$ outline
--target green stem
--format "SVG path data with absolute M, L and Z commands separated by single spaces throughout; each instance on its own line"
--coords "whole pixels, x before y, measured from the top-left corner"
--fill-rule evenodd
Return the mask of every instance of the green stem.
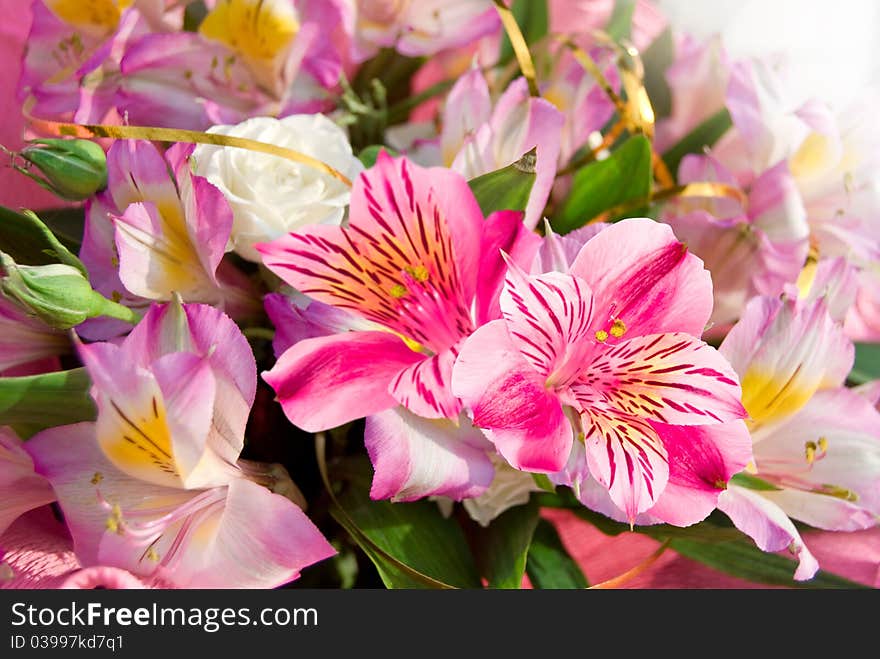
M 388 123 L 393 124 L 403 121 L 407 118 L 410 111 L 422 103 L 445 92 L 455 84 L 456 80 L 451 79 L 436 83 L 428 88 L 417 94 L 409 97 L 399 102 L 388 109 Z
M 116 319 L 136 326 L 141 320 L 141 316 L 133 310 L 123 305 L 108 299 L 104 297 L 104 301 L 100 306 L 99 313 L 97 315 Z
M 257 327 L 248 327 L 242 329 L 242 332 L 247 339 L 262 339 L 272 341 L 275 335 L 275 331 L 269 328 Z

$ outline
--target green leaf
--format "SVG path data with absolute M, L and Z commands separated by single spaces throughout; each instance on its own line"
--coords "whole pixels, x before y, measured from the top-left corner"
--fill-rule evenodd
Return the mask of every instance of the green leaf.
M 90 380 L 84 368 L 70 370 L 32 376 L 0 378 L 0 425 L 12 425 L 24 439 L 45 428 L 96 419 L 96 408 L 89 394 Z
M 384 149 L 390 156 L 394 157 L 398 156 L 397 151 L 383 145 L 371 145 L 366 147 L 359 152 L 358 157 L 363 164 L 365 168 L 369 169 L 374 166 L 378 157 L 380 151 Z
M 514 0 L 510 8 L 513 15 L 522 32 L 527 44 L 531 45 L 545 36 L 548 32 L 549 20 L 547 0 Z M 511 43 L 505 31 L 501 43 L 498 66 L 502 66 L 513 59 L 514 53 Z
M 555 494 L 539 493 L 534 496 L 541 507 L 562 508 L 569 510 L 578 517 L 590 523 L 604 534 L 614 536 L 624 533 L 636 532 L 657 539 L 677 538 L 698 539 L 709 541 L 724 541 L 741 540 L 747 537 L 732 525 L 729 519 L 721 513 L 714 513 L 702 522 L 686 527 L 678 527 L 667 524 L 662 524 L 641 526 L 637 525 L 631 530 L 628 524 L 615 521 L 604 515 L 587 508 L 577 500 L 568 488 L 559 488 Z
M 863 589 L 867 587 L 834 574 L 820 570 L 814 578 L 808 581 L 794 581 L 793 575 L 798 563 L 777 554 L 764 552 L 745 541 L 711 543 L 681 538 L 672 540 L 670 548 L 684 556 L 730 575 L 749 581 L 775 585 L 813 589 Z
M 615 0 L 613 11 L 606 26 L 605 31 L 615 40 L 627 39 L 630 37 L 633 15 L 636 4 L 636 0 Z
M 516 162 L 504 168 L 471 179 L 468 183 L 479 204 L 484 216 L 496 211 L 503 210 L 522 211 L 526 208 L 531 190 L 535 180 L 535 169 L 536 149 L 532 149 Z
M 331 514 L 349 533 L 375 565 L 387 588 L 418 588 L 450 586 L 464 588 L 479 588 L 481 584 L 477 570 L 462 529 L 453 519 L 444 518 L 436 503 L 424 500 L 411 503 L 395 503 L 371 500 L 369 496 L 370 474 L 369 463 L 356 462 L 346 488 L 338 497 L 341 509 L 333 507 Z
M 665 74 L 674 59 L 675 52 L 674 41 L 671 28 L 667 27 L 648 47 L 642 54 L 642 60 L 644 67 L 644 84 L 653 108 L 656 121 L 670 116 L 672 109 L 672 95 Z
M 741 472 L 733 475 L 730 480 L 731 483 L 750 489 L 760 491 L 768 491 L 779 490 L 782 489 L 762 479 L 745 472 Z
M 87 276 L 86 269 L 80 260 L 66 247 L 61 243 L 47 226 L 32 212 L 19 213 L 0 205 L 0 250 L 8 254 L 19 264 L 32 265 L 45 265 L 60 263 L 72 266 Z
M 81 247 L 84 229 L 85 214 L 83 206 L 72 206 L 62 208 L 46 209 L 40 210 L 40 219 L 61 243 L 71 252 L 78 253 Z
M 471 536 L 471 542 L 480 572 L 486 579 L 490 588 L 507 589 L 515 589 L 520 588 L 525 571 L 529 547 L 538 520 L 539 509 L 536 503 L 531 502 L 510 508 L 493 520 L 488 527 L 476 526 Z
M 858 385 L 880 378 L 880 344 L 855 343 L 855 360 L 853 368 L 848 376 L 848 380 L 852 383 Z
M 539 519 L 528 552 L 526 571 L 533 587 L 540 589 L 582 589 L 588 587 L 588 582 L 579 566 L 570 556 L 563 545 L 553 524 L 545 519 Z
M 648 198 L 651 189 L 652 177 L 651 144 L 644 135 L 634 135 L 628 139 L 605 160 L 593 162 L 579 169 L 574 175 L 571 191 L 551 223 L 555 231 L 564 234 L 581 227 L 600 214 L 624 203 Z
M 547 492 L 554 493 L 556 492 L 556 487 L 549 478 L 546 474 L 536 473 L 531 473 L 532 477 L 536 485 L 543 490 Z
M 664 153 L 662 157 L 664 162 L 671 173 L 676 176 L 681 161 L 687 154 L 701 154 L 706 147 L 711 147 L 733 125 L 728 109 L 724 108 L 705 120 L 677 143 Z

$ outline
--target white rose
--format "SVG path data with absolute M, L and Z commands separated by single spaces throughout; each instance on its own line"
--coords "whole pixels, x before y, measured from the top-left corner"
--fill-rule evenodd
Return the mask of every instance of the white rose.
M 340 224 L 350 199 L 350 188 L 336 178 L 307 165 L 271 155 L 240 148 L 198 145 L 193 154 L 195 173 L 206 178 L 221 190 L 229 202 L 234 216 L 229 248 L 248 261 L 260 262 L 260 256 L 253 246 L 257 243 L 271 241 L 285 234 L 315 223 Z M 353 181 L 363 169 L 363 165 L 353 154 L 345 132 L 328 118 L 320 114 L 303 114 L 278 119 L 269 117 L 252 118 L 236 125 L 216 125 L 207 132 L 252 139 L 301 152 L 325 163 Z

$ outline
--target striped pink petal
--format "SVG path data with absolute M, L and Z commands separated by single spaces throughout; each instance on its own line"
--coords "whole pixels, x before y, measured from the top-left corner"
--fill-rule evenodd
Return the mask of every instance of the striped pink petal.
M 637 337 L 596 352 L 592 361 L 582 372 L 578 380 L 571 385 L 572 394 L 584 410 L 601 409 L 669 424 L 692 425 L 720 423 L 744 417 L 745 411 L 740 402 L 740 388 L 736 373 L 714 348 L 691 336 L 679 332 Z

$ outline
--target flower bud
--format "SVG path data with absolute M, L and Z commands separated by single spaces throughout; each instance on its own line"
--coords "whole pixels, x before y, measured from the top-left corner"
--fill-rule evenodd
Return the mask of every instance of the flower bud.
M 77 325 L 89 318 L 105 315 L 120 317 L 117 307 L 129 311 L 94 291 L 84 274 L 72 266 L 64 264 L 55 264 L 35 266 L 19 265 L 6 254 L 0 251 L 0 263 L 4 272 L 0 285 L 3 294 L 16 301 L 28 311 L 55 329 L 68 329 Z
M 35 175 L 31 170 L 18 169 L 60 197 L 72 201 L 86 200 L 107 185 L 106 156 L 101 146 L 92 141 L 80 139 L 42 139 L 31 142 L 19 155 L 39 170 L 45 178 Z

